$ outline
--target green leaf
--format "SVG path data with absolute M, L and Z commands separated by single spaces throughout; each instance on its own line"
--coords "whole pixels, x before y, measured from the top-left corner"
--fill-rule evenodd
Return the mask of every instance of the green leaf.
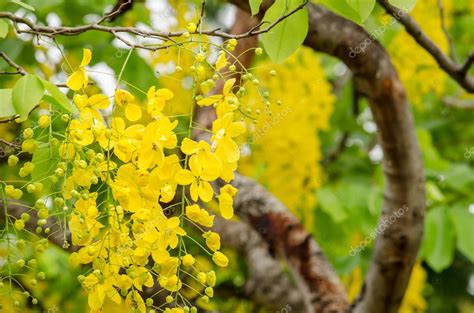
M 465 164 L 459 163 L 450 164 L 449 170 L 445 174 L 445 182 L 447 186 L 457 191 L 462 193 L 471 194 L 474 187 L 474 170 L 469 166 Z
M 350 7 L 356 11 L 359 15 L 361 21 L 364 22 L 369 17 L 373 10 L 375 6 L 376 1 L 374 0 L 346 0 Z
M 317 198 L 320 205 L 321 209 L 329 215 L 336 223 L 339 223 L 348 217 L 344 209 L 342 204 L 339 200 L 337 196 L 328 188 L 322 188 L 317 191 Z
M 427 213 L 425 224 L 425 233 L 424 235 L 422 253 L 430 267 L 437 272 L 440 272 L 446 268 L 449 267 L 453 260 L 455 244 L 455 235 L 453 226 L 447 212 L 447 208 L 443 207 L 438 207 L 431 210 Z
M 0 19 L 0 38 L 5 38 L 7 36 L 9 27 L 8 28 L 8 24 L 4 19 Z
M 44 92 L 44 88 L 40 81 L 35 75 L 27 74 L 19 79 L 16 83 L 13 89 L 12 95 L 13 105 L 16 111 L 20 116 L 20 120 L 25 120 L 32 109 L 39 103 L 43 96 Z
M 50 144 L 42 144 L 39 148 L 34 154 L 32 160 L 34 166 L 33 170 L 31 174 L 32 181 L 40 181 L 43 185 L 43 190 L 44 194 L 48 194 L 51 189 L 52 182 L 49 178 L 52 174 L 55 169 L 58 162 L 58 155 L 57 148 L 52 148 Z
M 338 0 L 339 1 L 329 0 L 320 0 L 321 4 L 322 4 L 331 10 L 340 15 L 358 24 L 362 24 L 363 22 L 358 12 L 353 9 L 346 1 Z
M 268 32 L 262 35 L 262 40 L 265 50 L 273 62 L 280 62 L 290 55 L 300 46 L 301 46 L 308 32 L 308 12 L 306 7 L 296 12 L 279 23 Z M 289 0 L 287 1 L 276 1 L 267 11 L 263 20 L 272 23 L 285 14 L 296 8 L 302 2 L 295 0 Z M 285 6 L 288 2 L 288 7 Z
M 66 95 L 54 84 L 50 82 L 43 79 L 41 79 L 41 82 L 46 90 L 49 94 L 55 101 L 51 101 L 51 98 L 48 97 L 50 103 L 54 104 L 59 110 L 71 113 L 78 113 L 78 111 L 71 103 Z
M 468 209 L 464 207 L 458 207 L 450 211 L 450 216 L 455 228 L 457 240 L 457 248 L 472 262 L 474 262 L 474 214 L 470 213 Z
M 416 0 L 389 0 L 389 3 L 398 8 L 402 9 L 407 12 L 409 12 L 412 10 L 416 3 Z
M 12 102 L 12 89 L 0 89 L 0 118 L 9 117 L 13 116 L 17 114 Z
M 26 9 L 31 11 L 35 11 L 35 8 L 30 5 L 18 0 L 10 0 L 11 3 L 14 3 L 21 6 Z
M 254 15 L 258 14 L 260 9 L 260 6 L 263 0 L 249 0 L 249 2 L 251 10 L 251 14 Z

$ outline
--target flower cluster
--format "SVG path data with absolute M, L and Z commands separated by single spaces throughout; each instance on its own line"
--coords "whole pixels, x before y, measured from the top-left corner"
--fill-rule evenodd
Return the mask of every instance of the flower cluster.
M 166 115 L 164 111 L 175 95 L 170 89 L 151 87 L 145 94 L 146 99 L 144 103 L 128 90 L 117 89 L 113 96 L 85 93 L 88 80 L 85 68 L 92 58 L 92 52 L 84 48 L 84 57 L 80 65 L 70 76 L 67 85 L 76 92 L 72 99 L 79 114 L 59 114 L 52 112 L 39 118 L 37 129 L 27 128 L 22 153 L 33 154 L 33 162 L 24 162 L 19 171 L 20 176 L 31 180 L 26 188 L 39 198 L 33 210 L 37 210 L 39 233 L 48 225 L 50 215 L 65 216 L 70 234 L 70 243 L 77 249 L 71 256 L 72 265 L 90 265 L 90 270 L 78 278 L 88 295 L 88 303 L 92 312 L 100 312 L 107 298 L 118 304 L 125 303 L 129 309 L 141 312 L 156 310 L 171 312 L 196 312 L 195 304 L 182 295 L 182 291 L 192 285 L 201 302 L 207 303 L 213 297 L 217 274 L 211 270 L 203 271 L 196 255 L 198 247 L 210 256 L 214 264 L 220 267 L 228 267 L 228 257 L 222 252 L 219 235 L 211 230 L 215 216 L 209 208 L 215 203 L 220 215 L 227 220 L 233 217 L 233 202 L 238 190 L 228 183 L 233 179 L 240 153 L 235 138 L 245 132 L 245 123 L 236 120 L 239 100 L 232 91 L 236 79 L 226 79 L 222 94 L 206 96 L 208 89 L 192 100 L 199 106 L 215 106 L 217 118 L 213 121 L 210 142 L 191 139 L 192 111 L 188 120 Z M 25 187 L 5 186 L 5 199 L 21 199 Z M 15 227 L 19 232 L 25 227 L 27 217 L 15 220 Z M 43 162 L 48 164 L 39 180 L 34 172 Z M 52 123 L 62 123 L 66 130 L 60 134 L 55 132 Z M 18 166 L 19 159 L 13 155 L 9 159 L 9 166 Z M 200 67 L 204 60 L 198 52 L 195 59 L 196 67 Z M 143 293 L 151 288 L 157 292 L 148 298 Z M 157 295 L 162 295 L 163 303 L 153 303 Z M 218 191 L 215 185 L 217 180 L 223 181 Z M 104 115 L 105 109 L 111 109 L 111 116 Z M 69 248 L 69 242 L 65 239 L 65 248 Z M 213 79 L 204 78 L 200 81 L 208 81 Z M 176 131 L 185 128 L 185 132 Z

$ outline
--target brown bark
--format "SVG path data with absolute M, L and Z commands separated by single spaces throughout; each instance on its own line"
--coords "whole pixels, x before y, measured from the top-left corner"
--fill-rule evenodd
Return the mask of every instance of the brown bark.
M 423 230 L 423 220 L 425 204 L 424 183 L 424 172 L 419 148 L 417 142 L 413 120 L 403 87 L 398 78 L 395 70 L 386 51 L 377 41 L 373 41 L 364 29 L 320 6 L 308 4 L 309 14 L 309 32 L 304 44 L 314 49 L 339 58 L 353 71 L 358 91 L 368 99 L 378 130 L 378 140 L 384 152 L 383 168 L 385 176 L 384 201 L 380 223 L 394 215 L 397 210 L 406 204 L 408 211 L 391 223 L 377 239 L 371 264 L 361 293 L 351 309 L 355 312 L 364 313 L 397 312 L 403 297 L 420 244 Z M 350 50 L 366 40 L 370 42 L 365 52 L 351 58 Z M 248 11 L 248 1 L 232 0 L 230 2 Z

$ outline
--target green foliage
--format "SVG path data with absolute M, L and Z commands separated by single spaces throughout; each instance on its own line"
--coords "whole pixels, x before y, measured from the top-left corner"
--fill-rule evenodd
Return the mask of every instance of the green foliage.
M 457 248 L 472 262 L 474 262 L 474 214 L 462 207 L 458 207 L 449 211 L 450 217 L 453 223 L 456 232 L 457 242 Z
M 438 272 L 439 272 L 446 268 L 451 264 L 454 255 L 455 241 L 455 234 L 446 208 L 442 207 L 437 207 L 429 211 L 426 216 L 424 240 L 422 254 L 431 268 Z
M 12 89 L 0 89 L 0 118 L 9 117 L 15 115 L 16 113 L 15 107 L 13 106 L 12 97 Z
M 292 54 L 303 42 L 306 36 L 308 29 L 308 13 L 306 7 L 294 13 L 275 26 L 267 33 L 263 34 L 261 39 L 267 53 L 273 62 L 280 62 Z M 268 9 L 264 16 L 263 20 L 272 23 L 285 14 L 287 14 L 296 8 L 302 2 L 299 0 L 290 0 L 288 1 L 277 1 Z
M 360 20 L 363 22 L 367 19 L 373 10 L 375 6 L 376 1 L 374 0 L 346 0 L 346 1 L 351 8 L 358 13 Z
M 396 7 L 404 10 L 410 12 L 416 3 L 416 0 L 389 0 L 389 1 L 392 5 Z
M 55 107 L 64 112 L 71 113 L 78 113 L 77 109 L 71 104 L 67 96 L 63 93 L 61 91 L 56 85 L 41 78 L 41 82 L 45 89 L 50 95 L 45 95 L 46 100 L 54 105 Z
M 5 38 L 8 33 L 8 24 L 5 20 L 1 19 L 0 20 L 0 38 Z
M 19 114 L 21 120 L 25 120 L 32 109 L 39 103 L 42 98 L 44 94 L 44 88 L 39 79 L 35 75 L 27 74 L 18 80 L 13 88 L 12 95 L 12 102 L 16 112 Z
M 249 0 L 249 2 L 251 10 L 251 14 L 254 15 L 258 14 L 260 9 L 260 6 L 262 2 L 262 0 Z

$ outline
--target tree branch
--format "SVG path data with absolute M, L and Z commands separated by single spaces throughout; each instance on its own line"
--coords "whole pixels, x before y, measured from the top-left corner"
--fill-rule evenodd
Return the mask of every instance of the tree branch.
M 2 51 L 0 51 L 0 57 L 4 59 L 5 60 L 7 64 L 16 69 L 16 72 L 4 72 L 1 74 L 15 74 L 26 75 L 26 71 L 19 65 L 16 63 L 7 55 Z
M 399 14 L 400 10 L 390 4 L 388 0 L 378 0 L 378 2 L 386 11 L 388 13 L 394 17 L 404 26 L 406 30 L 420 46 L 426 50 L 436 61 L 441 68 L 452 78 L 456 81 L 468 92 L 473 93 L 474 91 L 474 78 L 467 73 L 474 60 L 474 52 L 472 52 L 464 64 L 458 64 L 443 53 L 443 51 L 427 36 L 416 22 L 409 14 Z
M 53 37 L 58 36 L 75 36 L 86 32 L 93 31 L 104 32 L 109 33 L 129 46 L 133 48 L 137 48 L 154 51 L 162 49 L 169 48 L 169 44 L 153 46 L 139 44 L 137 43 L 133 44 L 117 36 L 121 33 L 129 33 L 141 37 L 152 38 L 167 41 L 171 41 L 175 44 L 177 44 L 173 39 L 184 35 L 188 31 L 165 32 L 155 31 L 151 31 L 136 27 L 106 26 L 100 25 L 116 12 L 113 12 L 104 16 L 95 22 L 81 26 L 73 27 L 61 26 L 55 27 L 38 25 L 29 19 L 17 16 L 9 12 L 0 12 L 0 18 L 8 19 L 13 22 L 16 27 L 18 24 L 26 25 L 29 29 L 22 30 L 17 27 L 16 28 L 17 33 L 26 33 L 41 36 Z M 241 39 L 256 36 L 268 32 L 281 22 L 306 6 L 308 0 L 304 0 L 302 4 L 280 17 L 266 27 L 258 29 L 253 28 L 244 33 L 238 34 L 232 34 L 224 32 L 219 29 L 209 30 L 202 30 L 198 29 L 192 34 L 201 34 L 213 37 L 220 37 L 226 39 Z
M 260 234 L 246 223 L 240 222 L 228 221 L 216 216 L 214 223 L 213 230 L 219 233 L 223 242 L 227 246 L 232 247 L 241 252 L 247 264 L 248 269 L 248 273 L 244 289 L 244 294 L 257 303 L 264 306 L 269 309 L 278 310 L 288 305 L 292 308 L 293 312 L 305 312 L 303 294 L 300 289 L 296 287 L 290 279 L 290 274 L 283 271 L 282 264 L 271 255 L 267 243 L 263 241 Z
M 386 227 L 385 232 L 377 238 L 369 271 L 365 279 L 363 290 L 350 310 L 359 313 L 393 313 L 397 312 L 403 298 L 422 238 L 425 202 L 424 185 L 424 172 L 412 117 L 403 87 L 398 78 L 389 56 L 381 45 L 375 40 L 365 53 L 352 58 L 350 56 L 351 47 L 370 38 L 369 34 L 361 27 L 317 5 L 308 5 L 309 13 L 309 32 L 304 44 L 314 49 L 339 58 L 350 68 L 354 75 L 358 91 L 368 99 L 378 130 L 378 139 L 384 153 L 384 166 L 385 182 L 384 201 L 380 223 L 388 219 L 400 208 L 406 205 L 410 210 Z M 230 0 L 243 9 L 249 10 L 248 2 L 244 0 Z

